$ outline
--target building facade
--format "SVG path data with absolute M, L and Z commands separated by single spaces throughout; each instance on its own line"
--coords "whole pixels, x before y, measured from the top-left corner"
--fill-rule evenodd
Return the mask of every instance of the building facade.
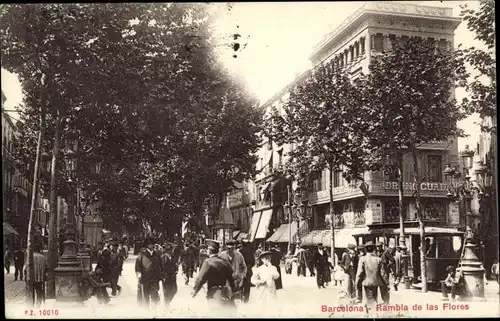
M 2 91 L 2 195 L 3 193 L 2 202 L 4 233 L 4 244 L 11 246 L 17 245 L 22 246 L 26 246 L 27 240 L 29 219 L 31 206 L 32 184 L 30 177 L 26 177 L 21 170 L 24 165 L 15 159 L 14 154 L 15 143 L 17 134 L 16 129 L 16 125 L 10 115 L 5 111 L 4 106 L 6 99 Z M 35 218 L 34 230 L 44 236 L 44 226 L 48 220 L 48 217 L 42 206 L 41 197 L 37 197 L 38 201 L 35 210 Z
M 462 19 L 453 16 L 452 9 L 424 6 L 411 3 L 381 2 L 371 2 L 363 5 L 317 45 L 309 58 L 313 66 L 334 60 L 336 66 L 345 70 L 355 79 L 360 73 L 368 73 L 371 59 L 391 49 L 391 43 L 399 37 L 412 37 L 433 38 L 441 48 L 454 48 L 454 32 Z M 326 169 L 314 181 L 307 192 L 306 200 L 312 211 L 312 217 L 294 227 L 292 233 L 295 241 L 298 236 L 304 246 L 313 246 L 319 243 L 330 246 L 331 242 L 330 219 L 335 220 L 335 248 L 341 249 L 357 241 L 352 235 L 357 231 L 380 230 L 393 230 L 399 227 L 398 190 L 395 175 L 381 172 L 368 172 L 364 174 L 364 181 L 367 185 L 368 198 L 360 188 L 361 182 L 348 182 L 343 179 L 341 171 L 333 173 L 333 190 L 334 212 L 332 217 L 329 212 L 329 194 L 330 174 Z M 255 207 L 249 231 L 249 240 L 269 239 L 275 242 L 288 242 L 286 230 L 288 222 L 284 210 L 289 184 L 280 169 L 286 160 L 286 154 L 293 146 L 279 146 L 266 138 L 259 152 L 259 162 L 257 166 L 261 173 L 255 178 Z M 419 147 L 419 169 L 425 178 L 421 186 L 421 191 L 424 220 L 427 226 L 441 226 L 463 228 L 465 223 L 458 204 L 450 202 L 447 197 L 447 187 L 443 173 L 446 164 L 458 165 L 458 146 L 456 137 L 451 137 L 446 141 L 436 141 Z M 412 160 L 408 153 L 404 158 L 403 172 L 405 215 L 405 226 L 412 227 L 417 225 L 413 194 L 414 190 Z M 274 107 L 283 112 L 281 107 L 286 100 L 291 87 L 310 73 L 306 72 L 264 104 L 263 108 L 267 111 Z M 381 238 L 387 245 L 396 243 L 395 238 Z M 282 237 L 272 235 L 281 231 Z

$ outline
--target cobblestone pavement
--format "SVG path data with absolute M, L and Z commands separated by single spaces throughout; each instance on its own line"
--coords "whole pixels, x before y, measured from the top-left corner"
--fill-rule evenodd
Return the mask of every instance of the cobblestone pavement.
M 194 299 L 189 296 L 195 280 L 190 280 L 189 284 L 185 286 L 182 274 L 178 272 L 178 292 L 168 309 L 164 307 L 161 286 L 160 291 L 161 301 L 156 311 L 145 310 L 137 306 L 137 281 L 135 276 L 134 265 L 136 256 L 130 256 L 124 265 L 124 270 L 119 282 L 122 287 L 121 295 L 112 298 L 108 306 L 99 305 L 94 296 L 82 306 L 75 303 L 64 303 L 49 299 L 39 311 L 34 311 L 33 319 L 42 317 L 41 313 L 63 318 L 141 318 L 164 317 L 214 317 L 218 316 L 231 317 L 269 317 L 273 316 L 290 317 L 317 317 L 322 318 L 341 317 L 458 317 L 499 316 L 498 283 L 490 281 L 486 288 L 487 302 L 442 302 L 440 292 L 432 292 L 424 293 L 414 289 L 402 289 L 391 293 L 390 311 L 372 309 L 368 315 L 363 305 L 358 305 L 346 311 L 341 311 L 333 307 L 341 307 L 347 304 L 341 293 L 344 289 L 331 283 L 324 289 L 317 289 L 315 277 L 298 277 L 294 274 L 290 275 L 285 274 L 282 268 L 282 274 L 284 289 L 278 291 L 278 303 L 274 311 L 264 311 L 254 304 L 244 304 L 237 300 L 237 315 L 214 315 L 213 310 L 209 310 L 204 290 L 200 291 Z M 26 310 L 21 300 L 7 302 L 6 310 L 9 317 L 25 318 Z M 9 283 L 6 278 L 6 289 L 10 287 L 12 294 L 24 290 L 24 282 Z M 351 311 L 357 309 L 362 311 Z
M 22 303 L 25 297 L 25 282 L 20 280 L 14 281 L 14 275 L 12 267 L 11 269 L 11 273 L 7 274 L 4 268 L 4 297 L 7 302 L 20 302 Z

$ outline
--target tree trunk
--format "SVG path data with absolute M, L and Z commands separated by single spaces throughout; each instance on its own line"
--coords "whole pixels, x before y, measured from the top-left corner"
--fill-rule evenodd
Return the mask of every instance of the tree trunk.
M 405 214 L 404 203 L 404 186 L 403 179 L 404 181 L 403 172 L 403 154 L 399 152 L 397 156 L 398 174 L 398 179 L 399 213 L 399 221 L 400 227 L 399 246 L 405 246 L 405 239 L 404 222 L 405 218 L 404 212 Z
M 52 152 L 51 175 L 50 198 L 50 214 L 49 223 L 50 227 L 49 236 L 48 267 L 48 277 L 46 294 L 47 298 L 55 298 L 55 278 L 54 271 L 58 263 L 58 250 L 57 211 L 58 204 L 57 203 L 58 192 L 57 181 L 57 168 L 60 151 L 60 142 L 62 129 L 62 125 L 60 112 L 58 108 L 56 119 L 56 123 L 54 143 Z
M 331 165 L 329 168 L 330 173 L 329 190 L 329 199 L 330 219 L 331 241 L 331 256 L 334 267 L 335 265 L 335 237 L 334 233 L 335 231 L 334 212 L 333 191 L 333 169 Z
M 40 162 L 42 140 L 45 134 L 45 120 L 44 109 L 42 105 L 41 109 L 40 122 L 40 126 L 37 145 L 36 155 L 33 179 L 32 196 L 28 229 L 27 252 L 27 264 L 26 268 L 28 272 L 28 277 L 26 281 L 27 287 L 27 295 L 26 297 L 28 306 L 33 307 L 34 305 L 34 290 L 33 286 L 34 274 L 33 262 L 34 244 L 34 234 L 33 229 L 35 213 L 38 200 L 38 189 L 39 175 L 41 168 L 41 160 Z
M 418 166 L 418 152 L 415 146 L 410 147 L 412 151 L 413 165 L 414 178 L 415 188 L 415 203 L 420 232 L 420 260 L 421 274 L 422 288 L 422 292 L 427 292 L 427 285 L 426 262 L 425 253 L 427 249 L 425 247 L 425 231 L 424 220 L 422 212 L 421 204 L 420 191 L 420 182 Z

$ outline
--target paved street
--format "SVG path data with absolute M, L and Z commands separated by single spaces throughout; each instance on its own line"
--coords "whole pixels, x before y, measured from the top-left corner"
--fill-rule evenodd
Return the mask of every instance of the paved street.
M 194 317 L 211 316 L 203 290 L 193 299 L 188 297 L 192 289 L 193 279 L 187 287 L 180 272 L 178 276 L 178 293 L 172 302 L 169 310 L 163 308 L 163 297 L 157 311 L 145 311 L 137 306 L 136 292 L 137 286 L 134 269 L 135 256 L 130 256 L 124 265 L 124 270 L 120 279 L 122 291 L 119 297 L 114 297 L 108 306 L 99 305 L 94 297 L 82 306 L 72 303 L 64 303 L 48 300 L 41 311 L 35 311 L 33 318 L 41 318 L 44 310 L 51 311 L 53 315 L 57 309 L 58 317 L 65 318 L 92 318 L 96 317 L 107 318 L 117 317 L 126 318 L 153 317 L 170 317 L 179 316 Z M 322 306 L 334 307 L 343 305 L 343 301 L 339 297 L 340 287 L 334 287 L 331 283 L 327 289 L 317 289 L 314 277 L 299 278 L 295 274 L 289 275 L 283 274 L 284 289 L 278 292 L 278 305 L 275 312 L 265 311 L 260 311 L 258 305 L 238 303 L 238 317 L 263 317 L 276 315 L 294 317 L 362 317 L 366 316 L 365 312 L 340 312 L 322 311 Z M 391 306 L 408 305 L 408 311 L 375 312 L 369 316 L 406 316 L 410 317 L 419 316 L 438 317 L 477 316 L 498 316 L 499 303 L 496 282 L 489 282 L 486 293 L 487 302 L 450 302 L 457 307 L 469 305 L 467 310 L 456 310 L 445 309 L 441 300 L 441 294 L 437 292 L 422 293 L 412 289 L 393 292 L 391 298 Z M 5 283 L 7 303 L 6 309 L 8 317 L 25 317 L 26 311 L 23 305 L 24 282 L 13 282 L 11 275 L 6 275 Z M 411 310 L 414 304 L 422 305 L 422 311 Z M 433 305 L 437 305 L 436 310 L 432 310 Z

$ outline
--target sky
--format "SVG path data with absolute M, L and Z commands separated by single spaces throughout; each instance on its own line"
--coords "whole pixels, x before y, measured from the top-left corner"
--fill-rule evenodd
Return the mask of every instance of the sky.
M 229 57 L 225 61 L 226 66 L 241 78 L 249 88 L 263 103 L 293 80 L 296 76 L 310 67 L 308 59 L 314 45 L 318 43 L 325 34 L 336 27 L 363 4 L 362 2 L 331 2 L 302 2 L 274 3 L 268 2 L 258 3 L 242 2 L 234 3 L 218 18 L 218 28 L 224 32 L 233 33 L 236 29 L 242 36 L 242 42 L 247 45 L 235 58 Z M 3 69 L 1 71 L 2 88 L 7 98 L 5 109 L 13 109 L 22 102 L 22 93 L 20 83 L 16 76 Z M 459 150 L 463 149 L 466 144 L 475 146 L 480 132 L 479 126 L 474 123 L 479 121 L 479 117 L 474 115 L 458 124 L 470 137 L 459 139 Z M 478 8 L 478 1 L 405 1 L 412 3 L 454 8 L 453 13 L 457 17 L 460 12 L 460 4 L 466 4 L 472 8 Z M 461 44 L 466 47 L 475 46 L 480 48 L 482 44 L 474 40 L 474 34 L 467 30 L 466 24 L 462 23 L 455 32 L 455 45 Z M 462 99 L 466 93 L 462 90 L 457 90 L 456 99 Z M 14 112 L 13 117 L 18 118 Z

